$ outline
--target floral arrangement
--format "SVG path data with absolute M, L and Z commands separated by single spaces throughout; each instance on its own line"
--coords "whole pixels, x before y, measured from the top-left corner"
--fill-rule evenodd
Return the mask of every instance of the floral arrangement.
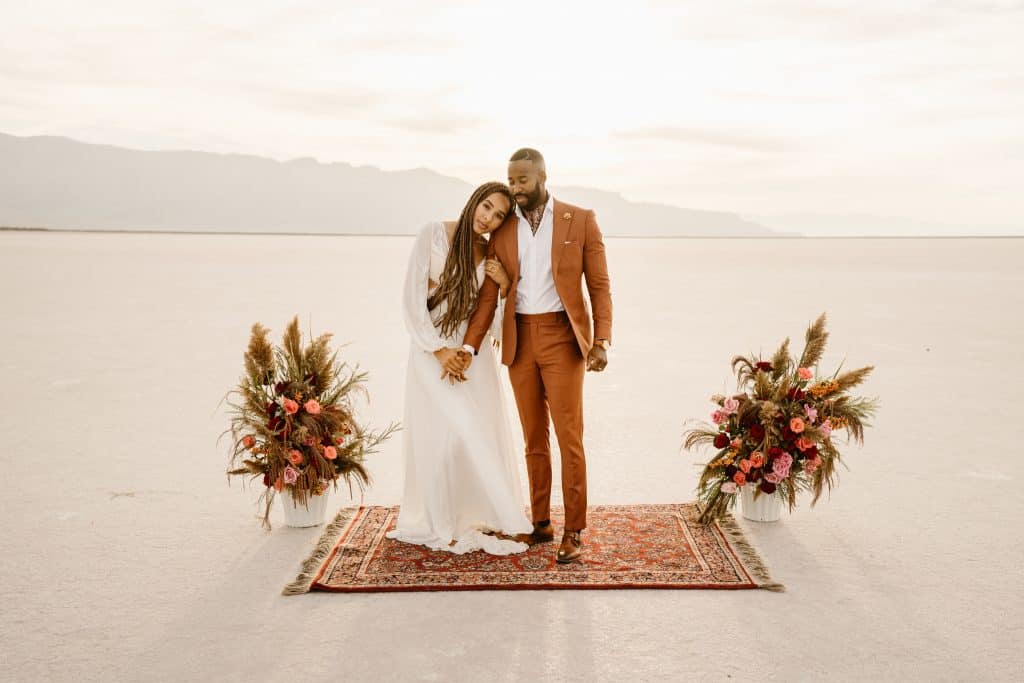
M 867 421 L 877 410 L 878 400 L 852 396 L 847 392 L 866 380 L 873 366 L 822 377 L 816 370 L 828 337 L 825 327 L 826 315 L 822 314 L 806 331 L 804 349 L 799 358 L 790 357 L 788 337 L 769 361 L 753 356 L 736 356 L 731 363 L 741 392 L 732 396 L 714 395 L 711 400 L 717 406 L 711 415 L 713 426 L 705 423 L 684 433 L 684 447 L 712 446 L 717 452 L 705 466 L 698 485 L 698 497 L 702 521 L 706 524 L 722 517 L 735 504 L 736 494 L 745 487 L 753 487 L 754 496 L 777 495 L 793 509 L 800 489 L 813 492 L 812 507 L 826 489 L 831 490 L 837 480 L 836 466 L 843 461 L 835 442 L 838 431 L 845 430 L 847 438 L 862 444 Z
M 364 384 L 368 375 L 339 361 L 336 353 L 329 350 L 330 334 L 322 334 L 303 348 L 297 316 L 287 327 L 280 347 L 272 347 L 268 340 L 269 330 L 258 323 L 253 324 L 248 348 L 244 355 L 245 372 L 236 390 L 228 394 L 231 417 L 230 431 L 234 443 L 228 475 L 251 475 L 252 479 L 261 478 L 264 489 L 259 501 L 264 505 L 263 525 L 270 529 L 269 514 L 275 493 L 286 490 L 297 504 L 307 505 L 309 496 L 321 495 L 343 478 L 350 488 L 354 480 L 362 490 L 371 481 L 362 461 L 399 428 L 394 423 L 381 432 L 372 432 L 358 423 L 353 413 L 352 399 L 355 394 L 366 394 Z

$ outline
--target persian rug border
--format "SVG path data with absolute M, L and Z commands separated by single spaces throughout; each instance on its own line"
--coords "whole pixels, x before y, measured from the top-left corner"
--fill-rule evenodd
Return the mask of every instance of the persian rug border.
M 388 586 L 357 586 L 333 587 L 317 583 L 336 554 L 347 531 L 371 509 L 385 506 L 360 505 L 342 508 L 331 523 L 326 526 L 309 557 L 303 562 L 297 578 L 283 588 L 282 595 L 300 595 L 310 592 L 315 587 L 317 591 L 341 593 L 398 592 L 424 592 L 486 590 L 564 590 L 657 589 L 680 590 L 704 589 L 727 590 L 763 589 L 775 592 L 785 592 L 783 584 L 774 581 L 767 567 L 754 547 L 746 538 L 740 526 L 730 514 L 712 526 L 724 541 L 725 546 L 750 579 L 750 584 L 693 584 L 642 582 L 596 583 L 577 584 L 559 583 L 524 584 L 520 585 L 499 584 Z

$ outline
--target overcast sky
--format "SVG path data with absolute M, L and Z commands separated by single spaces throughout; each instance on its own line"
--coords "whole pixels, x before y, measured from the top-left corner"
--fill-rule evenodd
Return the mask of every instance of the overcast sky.
M 0 131 L 17 135 L 50 134 L 144 149 L 180 148 L 248 153 L 284 160 L 305 156 L 395 169 L 427 167 L 474 182 L 505 176 L 505 159 L 518 146 L 537 146 L 547 155 L 551 182 L 616 190 L 631 199 L 742 213 L 871 213 L 961 225 L 966 230 L 1024 225 L 1024 1 L 836 2 L 821 0 L 681 2 L 598 3 L 594 2 L 320 1 L 284 3 L 227 1 L 23 2 L 0 0 Z

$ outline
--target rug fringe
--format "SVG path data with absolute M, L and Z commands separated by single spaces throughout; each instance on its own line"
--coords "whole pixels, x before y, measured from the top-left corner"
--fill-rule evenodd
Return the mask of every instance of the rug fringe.
M 719 527 L 730 543 L 739 554 L 744 565 L 752 575 L 759 588 L 775 592 L 786 592 L 783 584 L 773 581 L 767 567 L 753 546 L 749 543 L 737 521 L 729 514 L 718 520 Z
M 296 579 L 284 587 L 282 595 L 288 596 L 305 594 L 309 592 L 312 583 L 318 571 L 335 546 L 339 537 L 360 507 L 352 507 L 342 508 L 331 523 L 326 526 L 311 555 L 303 562 L 301 570 Z

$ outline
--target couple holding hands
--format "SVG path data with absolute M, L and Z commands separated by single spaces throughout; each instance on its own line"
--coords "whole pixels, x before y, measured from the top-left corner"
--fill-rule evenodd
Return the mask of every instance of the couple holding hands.
M 456 221 L 428 223 L 416 237 L 406 273 L 403 296 L 404 320 L 411 338 L 404 411 L 405 484 L 397 526 L 388 537 L 459 554 L 479 550 L 502 556 L 523 551 L 533 544 L 555 540 L 549 507 L 552 481 L 549 424 L 554 425 L 561 455 L 565 526 L 555 560 L 567 564 L 581 559 L 587 504 L 582 401 L 584 372 L 604 370 L 611 338 L 612 304 L 604 244 L 593 211 L 560 202 L 547 193 L 545 161 L 537 150 L 525 148 L 513 153 L 508 165 L 508 184 L 488 182 L 475 190 Z M 499 376 L 496 348 L 500 349 L 502 363 L 507 366 L 524 436 L 532 519 L 525 515 L 511 428 Z

